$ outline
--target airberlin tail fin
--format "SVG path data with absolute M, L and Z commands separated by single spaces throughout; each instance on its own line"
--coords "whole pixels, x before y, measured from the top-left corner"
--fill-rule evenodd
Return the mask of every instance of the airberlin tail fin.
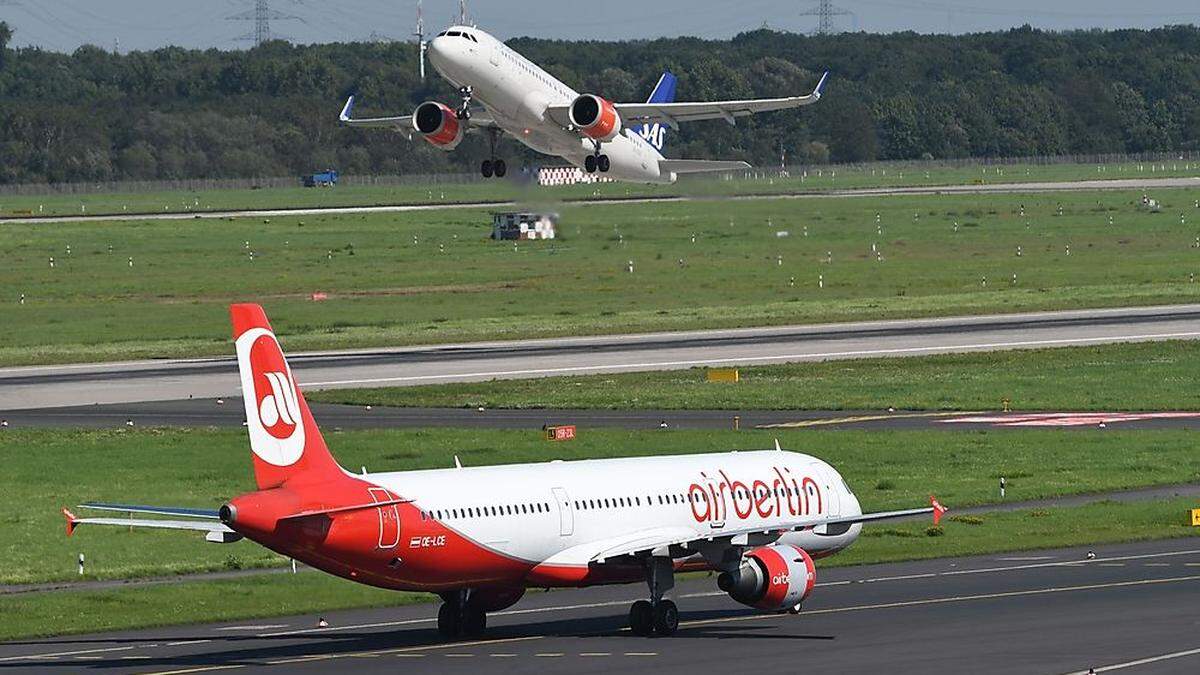
M 263 309 L 258 304 L 234 304 L 230 308 L 248 430 L 257 484 L 260 489 L 277 487 L 286 483 L 315 483 L 337 478 L 345 475 L 330 453 L 292 374 Z

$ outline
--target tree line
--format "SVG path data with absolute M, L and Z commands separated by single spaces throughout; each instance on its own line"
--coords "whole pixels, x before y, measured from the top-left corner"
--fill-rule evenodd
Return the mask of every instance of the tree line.
M 1164 151 L 1200 148 L 1200 27 L 1172 26 L 1153 30 L 1046 32 L 1030 28 L 957 36 L 904 33 L 807 36 L 761 29 L 726 40 L 679 38 L 624 42 L 572 41 L 518 38 L 508 44 L 577 90 L 621 101 L 643 101 L 664 69 L 678 75 L 680 101 L 806 94 L 826 68 L 832 73 L 824 99 L 816 106 L 740 120 L 735 127 L 720 121 L 689 124 L 669 138 L 668 156 L 744 159 L 758 166 L 778 165 L 782 151 L 790 163 Z M 0 183 L 91 181 L 288 175 L 332 167 L 349 174 L 471 171 L 487 152 L 485 140 L 474 137 L 450 154 L 387 132 L 340 128 L 335 117 L 346 94 L 359 93 L 359 114 L 405 114 L 426 99 L 457 103 L 457 92 L 435 75 L 419 80 L 416 47 L 409 43 L 267 44 L 245 51 L 165 49 L 117 54 L 89 45 L 67 54 L 31 48 L 9 49 L 12 30 L 0 21 Z M 507 140 L 499 150 L 514 165 L 550 162 Z

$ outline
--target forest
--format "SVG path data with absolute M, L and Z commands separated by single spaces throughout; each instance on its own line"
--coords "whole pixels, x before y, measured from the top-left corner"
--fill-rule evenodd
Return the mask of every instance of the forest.
M 1188 25 L 1149 30 L 1047 32 L 1026 27 L 1001 32 L 955 35 L 849 33 L 814 37 L 763 29 L 716 41 L 688 37 L 626 42 L 571 41 L 517 38 L 507 43 L 579 91 L 622 101 L 643 100 L 664 68 L 679 77 L 679 100 L 782 96 L 809 92 L 824 69 L 832 72 L 825 98 L 817 106 L 741 120 L 736 127 L 717 121 L 690 124 L 668 138 L 667 156 L 742 159 L 761 166 L 778 166 L 782 150 L 796 164 L 901 159 L 1022 156 L 1200 149 L 1200 28 Z M 10 49 L 12 29 L 0 22 L 0 183 L 24 183 L 294 175 L 331 166 L 346 174 L 389 174 L 472 171 L 487 148 L 482 138 L 472 138 L 451 154 L 387 131 L 341 129 L 335 119 L 346 94 L 359 94 L 358 115 L 406 114 L 425 99 L 457 103 L 457 93 L 431 71 L 425 82 L 419 78 L 416 45 L 396 42 L 295 45 L 279 41 L 240 51 L 169 48 L 120 54 L 89 45 L 67 54 L 31 48 Z M 499 149 L 512 165 L 560 162 L 539 157 L 509 139 Z

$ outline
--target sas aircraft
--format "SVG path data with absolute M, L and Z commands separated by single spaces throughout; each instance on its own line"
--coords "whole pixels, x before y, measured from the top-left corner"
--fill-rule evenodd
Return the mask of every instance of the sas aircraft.
M 384 589 L 427 591 L 442 597 L 437 626 L 446 638 L 481 635 L 488 614 L 514 605 L 528 588 L 645 583 L 648 597 L 629 608 L 629 623 L 635 635 L 673 635 L 679 624 L 678 608 L 667 596 L 679 571 L 716 571 L 718 587 L 736 601 L 762 611 L 798 613 L 816 583 L 814 559 L 831 555 L 854 543 L 863 523 L 932 513 L 936 524 L 945 510 L 932 496 L 930 507 L 864 514 L 851 488 L 831 465 L 814 457 L 779 449 L 759 451 L 464 467 L 380 473 L 348 473 L 331 455 L 260 305 L 242 304 L 230 307 L 257 490 L 233 498 L 216 510 L 103 503 L 83 503 L 79 508 L 130 516 L 80 518 L 64 507 L 68 536 L 81 524 L 202 531 L 209 542 L 230 543 L 245 538 L 324 572 Z
M 747 162 L 667 159 L 662 156 L 668 129 L 677 130 L 679 123 L 720 118 L 734 125 L 736 118 L 763 112 L 795 108 L 819 101 L 829 73 L 824 73 L 811 94 L 781 98 L 698 102 L 675 102 L 676 77 L 665 71 L 646 103 L 614 103 L 594 93 L 580 94 L 488 33 L 473 27 L 457 24 L 437 35 L 428 45 L 428 58 L 437 71 L 460 91 L 461 101 L 454 107 L 434 100 L 420 104 L 411 115 L 369 118 L 352 118 L 355 96 L 348 97 L 339 119 L 346 126 L 392 128 L 412 137 L 417 134 L 438 149 L 450 151 L 457 147 L 466 133 L 480 130 L 488 135 L 491 156 L 480 164 L 483 177 L 503 177 L 507 171 L 505 160 L 496 157 L 496 144 L 505 133 L 541 154 L 559 156 L 590 173 L 600 172 L 618 180 L 645 183 L 673 183 L 679 174 L 750 168 Z

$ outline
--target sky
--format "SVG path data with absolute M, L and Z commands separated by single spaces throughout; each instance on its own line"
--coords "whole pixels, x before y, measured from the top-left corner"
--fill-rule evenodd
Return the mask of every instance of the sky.
M 467 4 L 472 23 L 504 39 L 525 36 L 571 39 L 630 39 L 685 35 L 721 39 L 766 25 L 779 30 L 807 32 L 816 27 L 818 17 L 802 13 L 817 6 L 817 0 L 653 0 L 609 0 L 584 4 L 571 0 L 469 0 Z M 124 52 L 170 45 L 200 48 L 238 49 L 252 45 L 252 41 L 237 39 L 252 33 L 255 0 L 0 0 L 0 18 L 15 29 L 14 45 L 70 52 L 85 42 Z M 842 30 L 875 32 L 914 31 L 926 33 L 961 33 L 1005 29 L 1027 23 L 1045 29 L 1156 27 L 1168 24 L 1200 23 L 1200 0 L 1142 0 L 1134 5 L 1126 0 L 947 0 L 835 0 L 835 7 L 848 13 L 835 16 L 835 25 Z M 300 43 L 409 38 L 415 27 L 416 0 L 270 0 L 270 10 L 288 17 L 271 20 L 271 32 Z M 436 32 L 458 15 L 457 0 L 424 0 L 425 31 Z M 251 20 L 227 20 L 244 12 Z

